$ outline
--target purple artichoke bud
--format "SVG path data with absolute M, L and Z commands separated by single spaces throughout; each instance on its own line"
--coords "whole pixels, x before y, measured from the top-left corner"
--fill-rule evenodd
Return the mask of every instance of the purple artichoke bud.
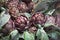
M 21 16 L 17 17 L 15 21 L 15 25 L 18 30 L 23 31 L 25 30 L 25 27 L 27 27 L 28 21 L 28 19 L 24 16 Z
M 47 18 L 46 23 L 50 23 L 55 25 L 56 19 L 55 21 L 55 17 L 47 15 L 46 18 Z
M 2 31 L 1 32 L 5 35 L 9 34 L 9 33 L 15 29 L 15 27 L 14 22 L 10 19 L 3 27 Z
M 37 32 L 37 28 L 35 26 L 31 26 L 28 30 L 30 31 L 28 32 L 35 33 Z
M 14 7 L 13 6 L 10 10 L 9 8 L 9 11 L 12 17 L 16 17 L 19 16 L 19 12 L 18 8 Z
M 56 17 L 56 23 L 60 28 L 60 15 L 59 13 Z
M 20 12 L 26 12 L 28 9 L 27 5 L 23 2 L 20 2 L 18 5 L 18 10 L 19 8 Z
M 15 26 L 13 21 L 10 19 L 7 23 L 4 28 L 10 31 L 14 30 Z
M 9 0 L 6 4 L 8 5 L 6 5 L 9 9 L 13 7 L 17 7 L 17 6 L 19 2 L 19 0 Z
M 30 2 L 28 5 L 28 11 L 26 12 L 32 12 L 33 9 L 35 4 L 34 2 Z
M 41 24 L 41 25 L 45 23 L 46 19 L 44 15 L 42 13 L 38 12 L 34 14 L 31 18 L 31 22 L 35 24 Z

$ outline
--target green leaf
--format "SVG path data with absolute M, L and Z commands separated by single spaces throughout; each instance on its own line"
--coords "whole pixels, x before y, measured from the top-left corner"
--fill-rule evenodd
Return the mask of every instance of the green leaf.
M 18 32 L 19 31 L 15 30 L 10 33 L 10 34 L 12 38 L 16 36 Z
M 54 40 L 60 40 L 58 39 L 60 36 L 60 32 L 54 31 L 52 31 L 48 33 L 48 36 Z
M 37 40 L 39 40 L 41 37 L 41 33 L 39 28 L 36 34 L 37 38 Z
M 20 36 L 19 32 L 18 34 L 17 34 L 12 38 L 11 36 L 11 40 L 19 40 Z
M 37 12 L 35 11 L 40 11 L 40 12 L 44 10 L 47 10 L 49 6 L 48 2 L 49 3 L 56 2 L 58 0 L 38 0 L 38 2 L 34 7 L 34 11 Z M 34 0 L 33 0 L 34 2 L 36 1 Z
M 0 9 L 0 15 L 2 11 L 3 11 L 1 6 Z
M 40 11 L 40 12 L 44 10 L 47 10 L 48 8 L 48 7 L 47 3 L 41 0 L 39 0 L 37 4 L 34 6 L 34 10 L 35 12 Z
M 29 13 L 24 13 L 25 16 L 29 19 L 31 16 Z
M 34 35 L 33 33 L 28 33 L 30 32 L 26 31 L 24 33 L 24 40 L 35 40 Z
M 7 1 L 9 0 L 0 0 L 1 3 L 2 1 L 2 3 Z
M 37 24 L 38 28 L 42 29 L 41 28 L 43 27 L 39 24 Z
M 4 9 L 6 8 L 0 7 L 0 17 L 4 15 L 2 14 L 5 14 L 6 10 Z
M 18 32 L 19 31 L 15 30 L 10 33 L 11 37 L 11 40 L 18 40 L 19 36 Z
M 19 31 L 15 30 L 11 32 L 10 35 L 11 36 L 10 40 L 19 40 L 19 38 L 25 38 L 22 36 L 24 35 L 17 32 Z
M 47 22 L 44 24 L 44 27 L 48 27 L 52 25 L 54 26 L 54 24 Z
M 2 27 L 3 26 L 9 21 L 10 17 L 10 15 L 9 14 L 5 14 L 1 17 L 0 18 L 0 30 Z
M 38 29 L 37 34 L 36 32 L 37 40 L 49 40 L 48 36 L 44 30 L 42 29 Z
M 31 0 L 35 3 L 36 3 L 40 0 Z
M 53 9 L 49 11 L 45 14 L 52 15 L 55 11 L 55 9 Z
M 0 40 L 10 40 L 10 35 L 0 38 Z

